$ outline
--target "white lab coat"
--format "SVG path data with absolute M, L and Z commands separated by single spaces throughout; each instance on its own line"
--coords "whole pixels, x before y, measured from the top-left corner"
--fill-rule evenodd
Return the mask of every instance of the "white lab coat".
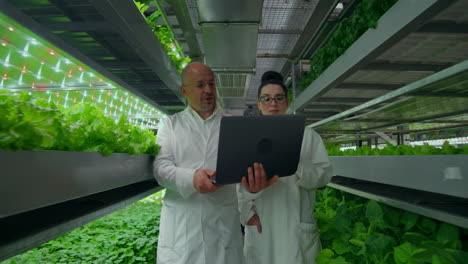
M 243 246 L 235 185 L 224 186 L 212 193 L 201 194 L 196 191 L 193 185 L 193 176 L 196 170 L 202 168 L 214 170 L 216 166 L 220 121 L 223 115 L 218 105 L 215 113 L 204 121 L 192 108 L 188 107 L 183 111 L 161 120 L 156 142 L 162 147 L 156 159 L 154 165 L 154 174 L 159 184 L 167 188 L 161 213 L 157 257 L 157 263 L 184 264 L 189 263 L 209 264 L 230 263 L 235 264 L 244 263 L 242 250 Z
M 244 252 L 247 263 L 264 264 L 304 263 L 313 264 L 318 253 L 321 249 L 319 235 L 313 214 L 313 209 L 315 202 L 315 189 L 325 185 L 331 180 L 332 172 L 326 150 L 320 137 L 312 128 L 306 128 L 304 133 L 300 158 L 297 172 L 293 175 L 279 178 L 275 183 L 259 193 L 251 194 L 241 185 L 237 185 L 241 221 L 244 225 L 256 212 L 259 216 L 263 228 L 262 233 L 258 233 L 256 226 L 245 226 Z

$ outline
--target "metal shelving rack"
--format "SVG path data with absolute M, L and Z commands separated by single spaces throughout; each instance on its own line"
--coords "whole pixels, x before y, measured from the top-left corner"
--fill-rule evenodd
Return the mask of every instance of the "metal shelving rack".
M 35 247 L 74 229 L 130 204 L 162 189 L 154 179 L 152 169 L 152 157 L 148 155 L 133 156 L 126 154 L 113 154 L 105 158 L 99 153 L 86 153 L 51 151 L 32 151 L 8 152 L 0 150 L 2 180 L 0 186 L 0 261 Z M 14 1 L 0 0 L 0 12 L 13 19 L 18 23 L 94 70 L 167 114 L 184 107 L 178 87 L 180 83 L 179 74 L 171 62 L 140 12 L 132 1 L 117 1 L 95 0 L 86 3 L 73 1 Z
M 2 162 L 2 183 L 0 187 L 0 225 L 2 237 L 0 244 L 0 261 L 40 245 L 87 223 L 113 212 L 162 189 L 153 178 L 152 165 L 154 157 L 147 155 L 134 156 L 127 154 L 115 154 L 105 157 L 98 153 L 51 151 L 28 151 L 14 152 L 0 151 L 0 158 Z
M 176 110 L 183 108 L 184 104 L 179 90 L 180 82 L 179 74 L 140 12 L 132 1 L 116 1 L 94 0 L 86 4 L 79 4 L 71 2 L 45 1 L 32 3 L 28 2 L 0 0 L 0 12 L 4 13 L 51 43 L 123 87 L 152 104 L 165 113 L 172 113 Z M 53 19 L 58 20 L 67 22 L 57 22 Z
M 362 36 L 313 83 L 295 99 L 295 110 L 306 115 L 308 123 L 328 140 L 341 141 L 336 135 L 347 135 L 346 141 L 364 140 L 379 135 L 375 133 L 411 133 L 436 129 L 467 126 L 467 47 L 468 22 L 465 17 L 468 0 L 436 0 L 414 1 L 399 0 L 380 20 L 377 29 L 371 29 Z M 15 6 L 16 2 L 0 0 L 1 10 L 14 17 L 51 42 L 125 87 L 144 88 L 159 87 L 165 98 L 158 103 L 169 108 L 179 98 L 175 96 L 179 81 L 173 67 L 138 10 L 129 12 L 132 1 L 91 0 L 92 10 L 84 8 L 80 12 L 68 14 L 79 17 L 84 14 L 100 15 L 104 20 L 93 24 L 95 28 L 90 27 L 88 21 L 74 21 L 65 23 L 37 22 L 31 18 L 32 14 L 39 11 L 27 6 Z M 466 155 L 461 156 L 441 158 L 437 168 L 424 174 L 416 167 L 407 168 L 412 158 L 403 157 L 391 167 L 392 171 L 382 169 L 389 164 L 383 157 L 361 157 L 362 166 L 356 166 L 356 157 L 331 157 L 337 176 L 329 186 L 464 227 L 468 226 L 468 216 L 461 208 L 466 208 L 467 199 L 466 168 Z M 139 165 L 140 173 L 123 175 L 124 183 L 111 186 L 107 185 L 71 196 L 66 195 L 49 199 L 47 191 L 40 205 L 24 205 L 23 210 L 6 212 L 0 223 L 3 244 L 0 244 L 0 260 L 33 247 L 161 189 L 151 176 L 151 162 L 148 158 Z M 82 52 L 50 32 L 55 31 L 97 31 L 104 30 L 108 36 L 127 44 L 135 52 L 139 61 L 95 62 Z M 96 165 L 98 157 L 85 155 L 76 167 L 68 160 L 65 173 L 53 170 L 57 179 L 76 184 L 73 178 L 67 178 L 71 170 L 79 171 L 84 169 L 92 177 L 103 177 L 122 165 L 120 153 L 104 159 L 111 159 L 106 170 Z M 145 76 L 148 70 L 155 71 L 161 80 L 146 84 L 124 84 L 112 75 L 121 72 L 139 72 L 140 60 L 146 63 L 140 73 Z M 29 188 L 28 177 L 41 177 L 33 167 L 23 168 L 30 175 L 16 184 L 25 186 L 22 190 L 32 190 L 36 196 L 40 182 Z M 434 157 L 416 157 L 418 167 L 427 166 Z M 421 183 L 427 177 L 433 177 L 432 185 L 424 187 Z M 32 159 L 19 156 L 18 160 L 28 163 Z M 65 10 L 73 10 L 72 6 L 60 6 Z M 73 44 L 78 47 L 82 44 L 76 40 Z M 85 166 L 84 159 L 92 163 Z M 28 192 L 22 192 L 26 196 L 33 196 Z M 6 203 L 10 198 L 1 197 Z M 394 178 L 397 167 L 400 172 Z M 113 46 L 119 50 L 123 46 Z M 44 187 L 50 191 L 54 187 Z M 408 117 L 407 112 L 415 113 Z M 29 153 L 12 153 L 22 155 Z M 49 166 L 54 169 L 55 163 Z
M 370 29 L 366 32 L 342 55 L 295 99 L 293 111 L 306 115 L 308 125 L 312 124 L 367 102 L 445 69 L 460 63 L 468 59 L 466 38 L 468 30 L 459 28 L 468 23 L 467 19 L 460 10 L 468 6 L 468 1 L 464 0 L 454 1 L 432 1 L 399 1 L 380 18 L 376 29 Z M 360 111 L 365 113 L 376 109 L 368 107 Z M 417 96 L 425 96 L 423 93 Z
M 428 133 L 435 131 L 468 127 L 468 40 L 467 19 L 461 10 L 468 5 L 468 1 L 432 1 L 399 1 L 380 18 L 377 28 L 368 30 L 341 56 L 296 98 L 292 111 L 306 115 L 308 126 L 315 129 L 325 141 L 337 143 L 354 142 L 359 146 L 366 142 L 369 146 L 381 137 L 388 141 L 392 133 L 401 136 L 411 133 Z M 467 155 L 450 155 L 446 156 L 396 156 L 330 157 L 336 174 L 329 186 L 335 188 L 459 226 L 468 228 L 468 215 L 465 210 L 468 203 Z
M 373 199 L 406 210 L 442 221 L 463 227 L 468 229 L 468 213 L 466 209 L 468 202 L 468 180 L 465 175 L 468 171 L 468 155 L 418 155 L 416 156 L 340 156 L 330 157 L 336 175 L 339 175 L 329 185 L 334 188 L 353 193 L 366 198 Z

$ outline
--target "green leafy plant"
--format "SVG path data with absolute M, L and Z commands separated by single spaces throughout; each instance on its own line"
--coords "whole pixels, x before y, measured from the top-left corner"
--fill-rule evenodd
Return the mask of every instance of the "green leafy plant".
M 185 66 L 192 60 L 183 54 L 182 49 L 178 43 L 176 38 L 174 34 L 167 23 L 164 25 L 157 25 L 157 21 L 164 16 L 163 12 L 159 8 L 149 16 L 146 16 L 144 12 L 149 8 L 149 3 L 153 1 L 147 1 L 141 2 L 135 2 L 137 7 L 145 18 L 149 26 L 159 41 L 173 64 L 180 73 Z
M 368 146 L 364 146 L 360 147 L 355 150 L 350 149 L 342 151 L 340 150 L 340 146 L 331 144 L 326 145 L 329 156 L 366 156 L 389 155 L 445 155 L 468 154 L 468 144 L 460 148 L 457 148 L 452 145 L 451 146 L 447 140 L 441 148 L 437 148 L 428 144 L 425 144 L 421 146 L 414 146 L 404 145 L 394 146 L 388 143 L 385 148 L 381 149 L 376 148 L 372 148 Z
M 156 247 L 159 231 L 159 222 L 161 207 L 161 202 L 155 202 L 154 198 L 148 197 L 143 200 L 137 202 L 114 213 L 78 228 L 56 239 L 42 245 L 36 248 L 2 262 L 2 264 L 57 263 L 100 263 L 104 264 L 127 263 L 155 263 L 156 253 Z M 159 197 L 161 193 L 156 193 L 155 196 Z
M 339 22 L 331 36 L 323 46 L 319 48 L 315 54 L 310 58 L 311 62 L 311 70 L 299 79 L 299 88 L 302 92 L 305 89 L 316 79 L 340 56 L 364 33 L 370 28 L 376 28 L 380 17 L 394 4 L 398 1 L 396 0 L 362 0 L 356 7 L 351 16 L 343 19 Z
M 468 238 L 468 230 L 464 229 L 382 204 L 328 187 L 317 191 L 317 202 L 315 206 L 315 213 L 323 249 L 317 257 L 317 264 L 346 263 L 389 263 L 393 264 L 420 263 L 464 263 L 468 255 L 468 245 L 461 243 Z
M 104 115 L 102 111 L 89 103 L 77 104 L 69 108 L 64 108 L 41 98 L 34 98 L 26 93 L 14 94 L 0 93 L 0 149 L 9 151 L 32 150 L 59 150 L 66 151 L 99 152 L 106 156 L 115 153 L 127 153 L 135 155 L 146 153 L 155 156 L 160 148 L 155 143 L 156 138 L 153 132 L 133 125 L 122 115 L 118 121 Z

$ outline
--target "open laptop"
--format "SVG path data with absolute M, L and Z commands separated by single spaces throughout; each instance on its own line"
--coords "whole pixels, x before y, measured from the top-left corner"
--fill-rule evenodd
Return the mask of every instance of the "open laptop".
M 275 175 L 284 176 L 288 176 L 295 173 L 298 165 L 305 124 L 305 116 L 281 115 L 274 116 L 239 116 L 223 117 L 221 121 L 217 161 L 216 176 L 213 180 L 214 184 L 222 185 L 241 182 L 242 176 L 247 176 L 247 168 L 257 162 L 262 163 L 267 173 L 267 177 L 269 178 Z

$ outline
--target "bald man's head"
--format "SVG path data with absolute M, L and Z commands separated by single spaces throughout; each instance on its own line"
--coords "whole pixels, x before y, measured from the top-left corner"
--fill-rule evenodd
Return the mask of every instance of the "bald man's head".
M 187 99 L 188 103 L 195 111 L 200 112 L 213 112 L 216 105 L 216 91 L 214 75 L 213 71 L 209 67 L 202 63 L 198 62 L 194 62 L 189 64 L 183 69 L 182 74 L 182 83 L 180 88 L 183 96 Z
M 192 62 L 188 64 L 187 65 L 182 71 L 181 76 L 181 78 L 182 84 L 186 84 L 186 81 L 187 77 L 195 73 L 196 74 L 201 71 L 209 71 L 214 75 L 211 69 L 206 65 L 200 62 Z

